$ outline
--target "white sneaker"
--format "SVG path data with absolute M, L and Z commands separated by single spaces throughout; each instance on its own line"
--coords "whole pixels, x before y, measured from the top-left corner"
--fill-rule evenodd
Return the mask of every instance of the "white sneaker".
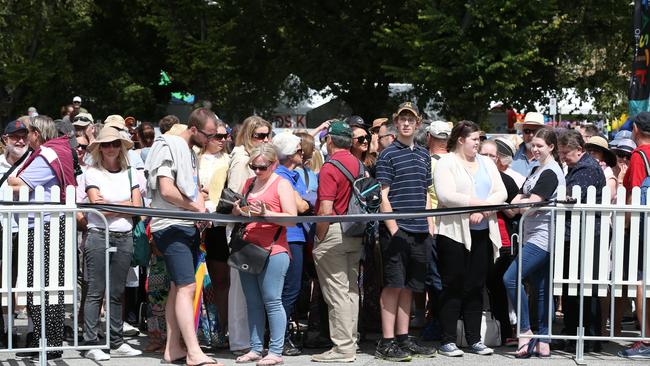
M 84 357 L 92 360 L 99 361 L 106 361 L 110 360 L 110 355 L 104 352 L 100 349 L 92 349 L 86 352 L 85 351 Z
M 134 337 L 138 335 L 140 333 L 138 329 L 134 327 L 127 322 L 123 322 L 123 335 L 129 337 Z
M 116 349 L 110 351 L 116 356 L 125 356 L 129 357 L 132 356 L 137 356 L 142 354 L 142 351 L 133 348 L 129 345 L 127 343 L 123 343 L 121 346 Z

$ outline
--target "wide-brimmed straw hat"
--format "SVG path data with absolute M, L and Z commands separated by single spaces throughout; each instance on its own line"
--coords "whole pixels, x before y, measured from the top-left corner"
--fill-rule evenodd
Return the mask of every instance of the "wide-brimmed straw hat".
M 603 159 L 606 164 L 611 167 L 615 166 L 617 161 L 615 155 L 609 148 L 607 141 L 603 137 L 599 136 L 593 136 L 588 140 L 590 141 L 585 144 L 585 148 L 589 149 L 590 148 L 598 150 L 603 153 Z
M 101 143 L 114 142 L 112 141 L 119 140 L 122 142 L 122 146 L 126 148 L 127 150 L 133 147 L 133 141 L 123 138 L 119 131 L 114 128 L 102 128 L 97 139 L 92 142 L 88 147 L 88 151 L 92 152 L 99 147 Z

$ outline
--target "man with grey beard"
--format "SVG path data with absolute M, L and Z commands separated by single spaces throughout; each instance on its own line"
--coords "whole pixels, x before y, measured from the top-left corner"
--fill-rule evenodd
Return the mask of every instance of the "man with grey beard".
M 545 126 L 543 114 L 536 112 L 528 112 L 525 117 L 521 129 L 523 137 L 523 143 L 520 144 L 519 148 L 515 154 L 511 166 L 512 169 L 527 178 L 535 166 L 539 166 L 539 162 L 533 158 L 532 145 L 532 139 L 537 131 Z
M 28 131 L 26 125 L 19 120 L 8 123 L 2 136 L 2 140 L 4 147 L 4 154 L 0 155 L 0 186 L 5 186 L 8 176 L 15 176 L 26 159 L 29 154 L 29 150 L 27 142 L 27 135 Z M 2 306 L 2 317 L 0 317 L 0 347 L 6 347 L 7 343 L 7 332 L 6 323 L 7 325 L 6 315 L 7 309 Z M 17 270 L 17 250 L 12 250 L 12 285 L 15 285 Z M 11 226 L 13 246 L 17 247 L 18 243 L 17 236 L 17 224 L 14 219 Z M 0 226 L 0 234 L 4 228 Z M 0 272 L 0 282 L 2 277 L 2 272 Z M 14 306 L 16 304 L 14 298 Z
M 4 154 L 0 156 L 0 185 L 1 187 L 10 175 L 15 175 L 27 156 L 28 149 L 27 140 L 27 135 L 28 131 L 26 125 L 22 122 L 18 120 L 8 123 L 2 136 L 2 141 L 4 145 Z

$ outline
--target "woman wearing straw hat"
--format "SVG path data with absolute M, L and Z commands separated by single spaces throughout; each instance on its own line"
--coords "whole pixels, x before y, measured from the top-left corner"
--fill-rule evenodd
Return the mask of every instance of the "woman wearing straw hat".
M 99 312 L 105 291 L 105 231 L 108 230 L 109 243 L 118 250 L 110 254 L 110 342 L 112 354 L 120 356 L 136 356 L 142 353 L 123 342 L 122 325 L 122 298 L 133 253 L 132 218 L 126 215 L 111 213 L 103 213 L 109 223 L 107 228 L 99 216 L 92 214 L 88 214 L 88 235 L 84 250 L 85 269 L 88 282 L 88 291 L 84 308 L 84 340 L 87 345 L 99 344 L 98 334 L 99 326 Z M 95 141 L 88 146 L 88 151 L 92 156 L 94 164 L 86 170 L 86 192 L 91 203 L 106 204 L 115 204 L 138 207 L 143 204 L 137 180 L 136 170 L 128 165 L 127 151 L 134 144 L 120 135 L 119 131 L 113 128 L 103 128 Z M 84 357 L 98 361 L 109 360 L 110 356 L 98 348 L 85 352 Z
M 616 191 L 618 183 L 617 177 L 613 172 L 612 167 L 615 167 L 617 163 L 616 155 L 609 149 L 607 141 L 602 136 L 592 136 L 585 144 L 586 151 L 596 160 L 600 163 L 606 178 L 606 185 L 610 188 L 611 202 L 615 202 L 616 198 Z

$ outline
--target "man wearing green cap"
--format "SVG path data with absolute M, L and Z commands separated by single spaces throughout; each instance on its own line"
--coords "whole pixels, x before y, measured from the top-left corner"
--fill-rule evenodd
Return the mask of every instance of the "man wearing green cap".
M 313 362 L 352 362 L 356 360 L 359 298 L 359 291 L 357 283 L 359 264 L 362 248 L 362 238 L 343 236 L 340 223 L 318 222 L 316 226 L 313 255 L 315 265 L 324 299 L 328 306 L 330 337 L 334 346 L 331 350 L 311 356 Z M 334 164 L 324 164 L 319 173 L 318 198 L 315 209 L 319 216 L 328 215 L 346 215 L 352 188 L 345 175 Z M 352 131 L 349 125 L 342 121 L 333 121 L 328 128 L 325 141 L 329 159 L 338 161 L 351 173 L 356 177 L 360 174 L 359 160 L 350 153 L 349 149 L 352 143 Z

